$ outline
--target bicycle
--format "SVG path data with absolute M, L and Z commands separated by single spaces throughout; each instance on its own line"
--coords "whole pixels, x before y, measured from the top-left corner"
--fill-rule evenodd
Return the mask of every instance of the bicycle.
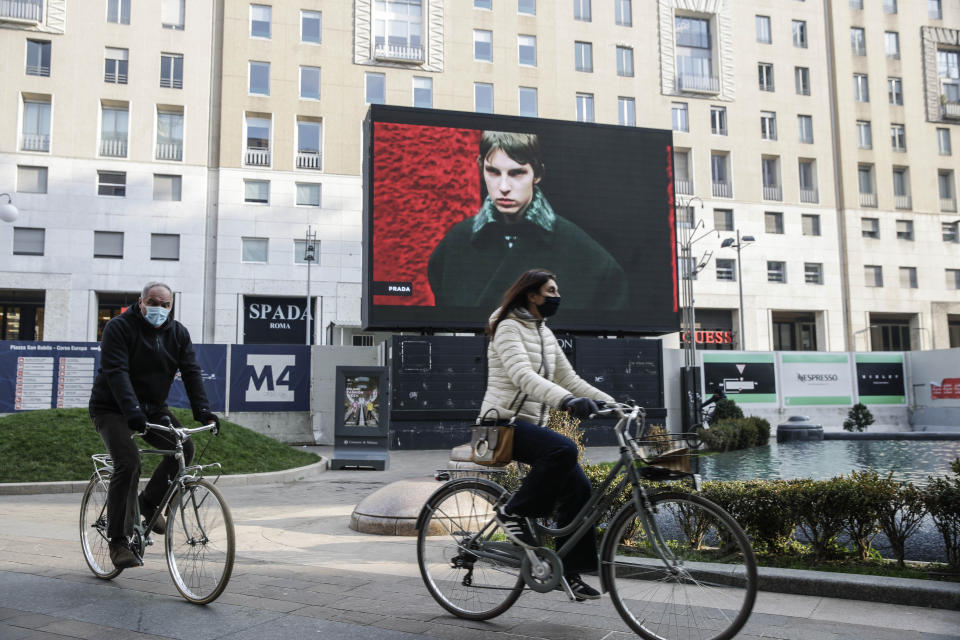
M 140 454 L 173 455 L 179 463 L 179 471 L 150 520 L 142 520 L 138 504 L 131 547 L 142 563 L 145 548 L 152 545 L 151 528 L 163 512 L 167 514 L 164 545 L 168 570 L 177 590 L 187 601 L 197 604 L 206 604 L 215 600 L 224 590 L 232 573 L 235 550 L 235 534 L 230 510 L 219 490 L 204 478 L 204 471 L 214 467 L 217 471 L 216 481 L 220 475 L 220 463 L 184 466 L 183 442 L 190 434 L 216 429 L 215 423 L 196 428 L 177 428 L 166 425 L 147 423 L 147 428 L 172 434 L 176 442 L 174 450 L 141 449 Z M 93 454 L 94 472 L 83 494 L 80 513 L 80 536 L 84 559 L 95 576 L 109 581 L 124 570 L 114 567 L 110 559 L 106 506 L 107 490 L 113 469 L 112 461 L 108 454 Z
M 726 394 L 721 389 L 705 401 L 700 406 L 700 421 L 692 426 L 690 431 L 683 434 L 685 443 L 692 449 L 698 449 L 703 443 L 701 429 L 708 430 L 713 422 L 714 417 L 717 407 L 716 402 L 721 399 L 726 398 Z
M 647 640 L 672 640 L 682 638 L 725 640 L 731 638 L 746 624 L 757 594 L 756 559 L 744 531 L 724 509 L 694 493 L 700 489 L 700 475 L 659 466 L 664 461 L 675 461 L 682 450 L 652 451 L 666 436 L 646 441 L 645 411 L 637 405 L 609 404 L 606 414 L 620 416 L 614 428 L 621 457 L 570 524 L 556 528 L 538 520 L 527 519 L 539 546 L 524 548 L 509 541 L 493 516 L 495 506 L 506 503 L 511 493 L 493 481 L 479 477 L 455 479 L 444 484 L 427 500 L 418 518 L 417 554 L 420 573 L 429 592 L 444 609 L 461 618 L 484 621 L 502 614 L 514 604 L 526 588 L 542 594 L 560 588 L 572 600 L 576 599 L 563 576 L 563 557 L 591 527 L 596 527 L 619 494 L 629 485 L 631 496 L 607 526 L 599 546 L 601 592 L 608 592 L 618 613 L 632 630 Z M 642 481 L 690 480 L 694 492 L 670 487 L 648 492 Z M 544 546 L 545 539 L 570 536 L 559 550 Z M 635 437 L 630 436 L 630 426 L 636 424 Z

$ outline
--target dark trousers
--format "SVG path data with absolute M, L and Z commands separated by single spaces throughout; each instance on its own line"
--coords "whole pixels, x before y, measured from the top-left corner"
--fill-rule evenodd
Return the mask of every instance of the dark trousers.
M 547 428 L 522 421 L 515 421 L 513 459 L 532 466 L 520 486 L 506 506 L 508 513 L 530 517 L 548 517 L 556 511 L 558 525 L 562 527 L 571 522 L 581 508 L 589 499 L 592 489 L 590 482 L 577 462 L 577 447 L 573 441 Z M 595 529 L 591 528 L 576 544 L 563 560 L 566 574 L 597 571 L 597 545 Z M 565 543 L 566 538 L 557 538 L 556 543 L 557 550 Z
M 112 413 L 103 413 L 91 417 L 112 458 L 114 470 L 109 483 L 107 502 L 108 537 L 112 540 L 132 536 L 136 516 L 135 505 L 141 469 L 141 459 L 137 443 L 123 415 Z M 173 455 L 163 457 L 143 492 L 143 503 L 146 508 L 155 509 L 163 498 L 169 484 L 178 471 L 178 463 Z M 152 448 L 175 450 L 175 439 L 169 434 L 150 430 L 142 437 Z M 185 464 L 190 464 L 194 454 L 193 440 L 188 439 L 183 442 Z M 162 415 L 168 416 L 175 427 L 179 428 L 183 426 L 167 409 L 160 414 L 150 416 L 149 422 L 157 422 Z

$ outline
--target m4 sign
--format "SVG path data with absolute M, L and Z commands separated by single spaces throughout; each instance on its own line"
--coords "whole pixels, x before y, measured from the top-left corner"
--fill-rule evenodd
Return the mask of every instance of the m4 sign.
M 247 362 L 249 381 L 245 393 L 245 402 L 293 402 L 295 398 L 293 381 L 295 370 L 296 357 L 291 354 L 247 354 Z
M 231 349 L 230 411 L 308 411 L 310 407 L 309 394 L 310 355 L 309 347 L 298 345 L 234 345 Z

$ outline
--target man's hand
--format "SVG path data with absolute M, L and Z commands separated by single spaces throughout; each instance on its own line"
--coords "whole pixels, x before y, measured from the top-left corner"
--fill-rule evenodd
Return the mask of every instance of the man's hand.
M 141 414 L 138 414 L 127 419 L 128 427 L 133 431 L 144 434 L 147 428 L 147 422 L 146 417 Z
M 207 425 L 211 423 L 215 423 L 215 427 L 211 430 L 214 435 L 219 435 L 220 429 L 220 420 L 218 416 L 208 410 L 203 410 L 200 414 L 200 421 L 203 425 Z
M 596 414 L 599 410 L 598 406 L 592 399 L 584 397 L 573 397 L 564 402 L 561 408 L 573 416 L 581 419 L 590 417 L 591 415 Z

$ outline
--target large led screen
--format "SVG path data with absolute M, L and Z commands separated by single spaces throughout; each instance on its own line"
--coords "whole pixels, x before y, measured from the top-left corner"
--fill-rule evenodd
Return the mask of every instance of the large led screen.
M 558 313 L 550 321 L 553 328 L 575 331 L 610 331 L 654 334 L 678 331 L 677 285 L 672 180 L 672 135 L 670 131 L 467 113 L 372 105 L 366 121 L 364 325 L 369 328 L 420 329 L 483 328 L 508 288 L 526 269 L 542 268 L 555 272 L 562 300 Z

